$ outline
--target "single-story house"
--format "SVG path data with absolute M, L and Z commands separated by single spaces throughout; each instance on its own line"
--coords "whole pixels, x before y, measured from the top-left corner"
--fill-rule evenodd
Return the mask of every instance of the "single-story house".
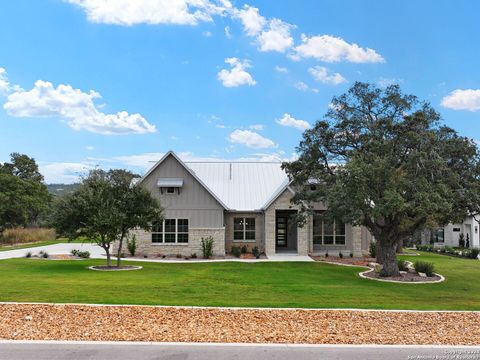
M 346 256 L 361 256 L 368 252 L 371 236 L 365 228 L 345 224 L 340 221 L 329 221 L 321 216 L 326 208 L 321 204 L 315 204 L 314 209 L 316 213 L 310 217 L 304 226 L 300 226 L 292 218 L 299 208 L 290 201 L 294 193 L 286 173 L 282 170 L 280 162 L 264 162 L 182 161 L 174 152 L 169 151 L 139 180 L 139 185 L 149 190 L 160 202 L 164 210 L 164 220 L 154 225 L 151 231 L 136 231 L 138 253 L 145 256 L 176 255 L 189 256 L 194 253 L 201 257 L 201 239 L 211 236 L 214 240 L 214 255 L 222 256 L 231 251 L 232 246 L 247 246 L 249 250 L 256 246 L 267 255 L 286 253 L 302 255 L 328 252 L 333 255 L 340 251 Z
M 446 246 L 458 247 L 460 244 L 460 238 L 463 237 L 465 245 L 468 238 L 468 247 L 473 247 L 480 248 L 480 241 L 479 224 L 475 217 L 469 215 L 462 223 L 456 224 L 451 223 L 439 228 L 428 230 L 422 233 L 421 244 L 432 244 L 437 247 Z

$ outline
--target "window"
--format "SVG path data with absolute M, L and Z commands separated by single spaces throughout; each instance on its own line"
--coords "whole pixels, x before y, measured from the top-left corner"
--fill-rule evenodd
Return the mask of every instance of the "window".
M 175 188 L 173 187 L 168 187 L 166 190 L 166 191 L 168 194 L 172 194 L 175 193 Z
M 453 232 L 459 232 L 462 230 L 460 228 L 456 227 L 454 229 L 453 227 Z
M 188 219 L 166 219 L 162 222 L 157 223 L 152 226 L 152 243 L 163 243 L 167 244 L 184 243 L 188 243 Z
M 255 241 L 256 238 L 255 233 L 255 218 L 245 218 L 234 218 L 234 241 Z
M 445 235 L 444 228 L 440 228 L 433 230 L 431 233 L 431 242 L 436 243 L 436 242 L 443 243 L 444 241 Z
M 313 219 L 313 243 L 319 245 L 345 245 L 346 232 L 345 231 L 345 224 L 339 220 L 335 220 L 331 221 L 324 218 L 321 213 L 315 213 Z

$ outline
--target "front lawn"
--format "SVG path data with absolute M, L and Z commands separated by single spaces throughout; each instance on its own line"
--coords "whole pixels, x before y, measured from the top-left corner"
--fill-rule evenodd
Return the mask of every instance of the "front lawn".
M 196 263 L 176 264 L 142 263 L 144 270 L 125 272 L 98 272 L 85 269 L 89 265 L 105 263 L 99 260 L 77 261 L 60 261 L 29 259 L 0 260 L 0 301 L 78 303 L 139 304 L 217 306 L 262 307 L 350 308 L 407 309 L 480 310 L 480 261 L 455 258 L 426 253 L 419 256 L 402 256 L 409 261 L 423 260 L 434 262 L 438 271 L 448 279 L 443 283 L 418 285 L 383 283 L 359 278 L 357 273 L 362 269 L 318 263 Z

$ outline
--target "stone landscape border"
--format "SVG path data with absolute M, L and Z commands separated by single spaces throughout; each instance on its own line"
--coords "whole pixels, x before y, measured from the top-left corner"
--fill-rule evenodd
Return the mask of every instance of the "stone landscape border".
M 86 267 L 90 270 L 107 272 L 124 271 L 129 271 L 140 270 L 144 268 L 141 266 L 131 265 L 127 265 L 130 267 L 126 268 L 117 268 L 113 267 L 111 268 L 107 268 L 101 269 L 103 268 L 97 268 L 98 266 L 102 266 L 100 265 L 96 265 L 92 266 Z
M 359 273 L 360 278 L 376 281 L 393 283 L 406 284 L 412 284 L 416 285 L 423 284 L 432 284 L 439 283 L 445 281 L 445 277 L 440 274 L 436 273 L 433 274 L 441 278 L 437 280 L 427 281 L 403 281 L 384 279 L 374 278 L 366 276 L 367 273 L 370 273 L 375 271 L 375 269 L 370 269 Z

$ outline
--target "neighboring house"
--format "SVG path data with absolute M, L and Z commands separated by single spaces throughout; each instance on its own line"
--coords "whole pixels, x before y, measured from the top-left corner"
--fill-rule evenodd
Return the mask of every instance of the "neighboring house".
M 435 229 L 426 231 L 422 234 L 421 243 L 424 244 L 433 244 L 436 246 L 449 246 L 458 247 L 461 234 L 463 234 L 465 242 L 468 237 L 470 247 L 480 247 L 479 223 L 473 216 L 469 216 L 460 224 L 451 224 Z
M 290 202 L 293 192 L 286 174 L 281 168 L 281 163 L 263 162 L 184 162 L 173 152 L 169 152 L 152 167 L 139 182 L 159 200 L 164 210 L 164 221 L 154 225 L 151 232 L 136 231 L 139 254 L 149 256 L 180 254 L 185 257 L 195 253 L 201 257 L 201 239 L 210 236 L 214 239 L 214 254 L 222 256 L 229 252 L 233 246 L 247 245 L 250 251 L 255 245 L 268 256 L 280 253 L 289 253 L 303 255 L 328 251 L 332 254 L 342 251 L 346 257 L 351 253 L 355 256 L 360 256 L 368 251 L 371 236 L 365 228 L 352 226 L 338 221 L 328 221 L 322 218 L 322 211 L 326 210 L 320 203 L 313 207 L 318 213 L 310 217 L 303 227 L 298 226 L 292 219 L 298 207 Z

